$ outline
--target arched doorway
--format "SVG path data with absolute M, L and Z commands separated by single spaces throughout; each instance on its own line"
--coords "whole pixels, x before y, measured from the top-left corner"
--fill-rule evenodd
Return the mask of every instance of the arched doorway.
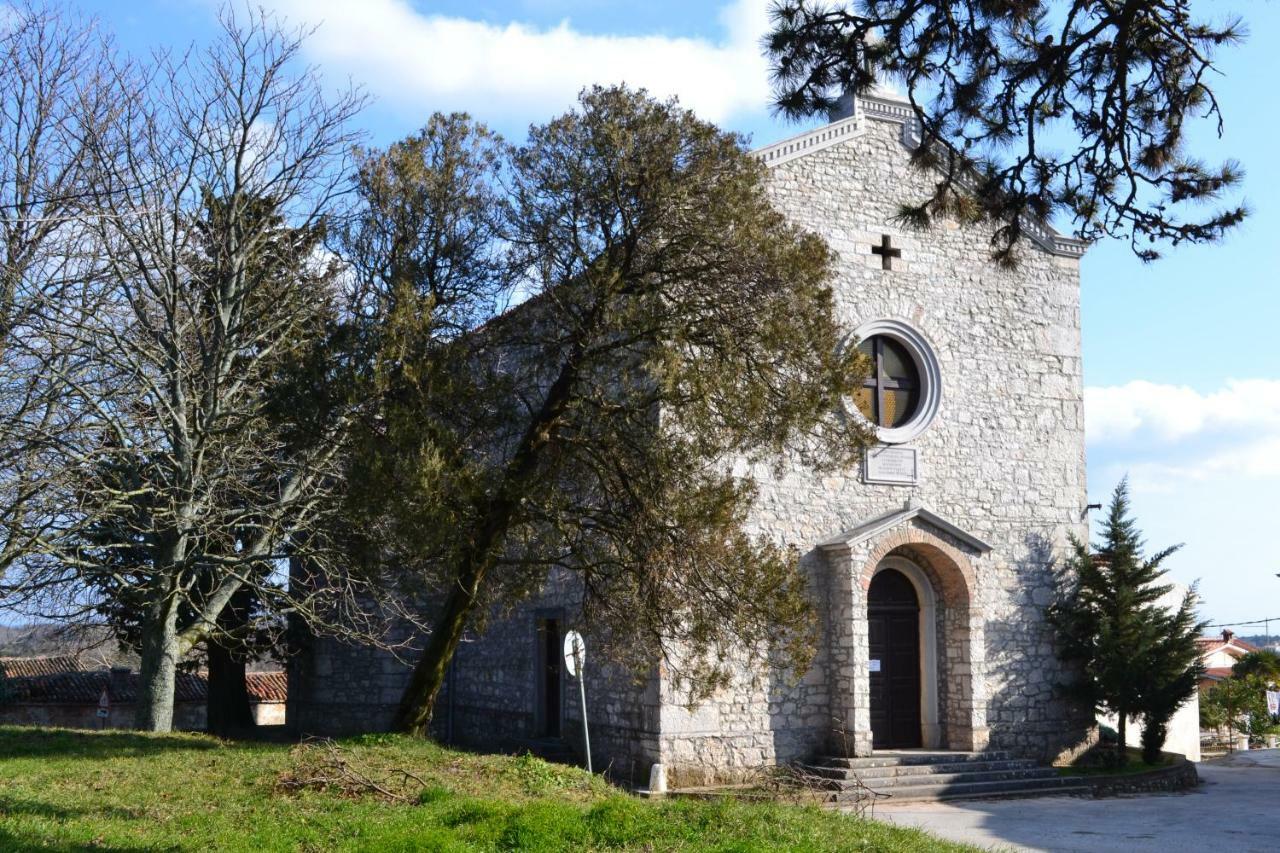
M 870 663 L 870 718 L 873 748 L 881 749 L 918 747 L 922 746 L 920 604 L 915 587 L 905 574 L 893 568 L 885 568 L 875 574 L 868 590 L 868 620 Z
M 907 668 L 905 676 L 919 672 L 919 739 L 923 748 L 978 751 L 988 746 L 985 629 L 986 615 L 976 603 L 977 580 L 972 560 L 990 554 L 991 547 L 919 506 L 909 506 L 901 512 L 871 521 L 821 545 L 834 575 L 829 614 L 835 659 L 851 665 L 832 667 L 832 749 L 846 755 L 867 756 L 873 755 L 871 660 L 892 663 L 881 648 L 883 620 L 875 618 L 875 653 L 871 650 L 870 612 L 873 596 L 877 618 L 885 604 L 897 599 L 907 617 L 915 608 L 918 622 L 917 668 Z M 899 584 L 899 595 L 882 596 L 877 577 L 892 569 L 914 586 L 916 608 Z M 887 718 L 888 707 L 876 707 L 877 723 Z M 877 706 L 884 693 L 877 675 Z M 893 709 L 911 716 L 911 705 Z M 880 675 L 889 674 L 880 665 Z

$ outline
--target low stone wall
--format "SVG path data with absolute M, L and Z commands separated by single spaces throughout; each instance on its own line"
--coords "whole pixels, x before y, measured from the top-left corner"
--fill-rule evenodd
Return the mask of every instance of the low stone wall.
M 1174 764 L 1134 774 L 1107 776 L 1081 777 L 1091 788 L 1094 797 L 1113 797 L 1137 794 L 1181 791 L 1196 787 L 1200 782 L 1194 763 L 1177 754 Z
M 49 726 L 88 729 L 127 729 L 133 726 L 136 708 L 133 703 L 112 704 L 108 718 L 97 717 L 97 704 L 87 705 L 64 703 L 14 703 L 0 707 L 0 723 L 16 725 Z M 206 727 L 206 706 L 204 702 L 176 702 L 174 708 L 173 727 L 178 730 L 189 731 L 204 731 Z

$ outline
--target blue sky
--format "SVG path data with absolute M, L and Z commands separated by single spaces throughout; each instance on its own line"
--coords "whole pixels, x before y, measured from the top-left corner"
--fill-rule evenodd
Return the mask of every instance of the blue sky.
M 1168 565 L 1175 580 L 1200 583 L 1204 616 L 1216 622 L 1280 616 L 1280 555 L 1268 543 L 1280 505 L 1280 289 L 1273 284 L 1280 261 L 1280 215 L 1275 198 L 1280 182 L 1275 146 L 1274 85 L 1280 74 L 1280 4 L 1200 0 L 1199 10 L 1218 19 L 1237 9 L 1249 22 L 1249 41 L 1220 55 L 1221 78 L 1215 83 L 1227 124 L 1221 141 L 1208 123 L 1194 131 L 1195 150 L 1211 162 L 1230 155 L 1246 168 L 1244 195 L 1255 213 L 1223 246 L 1180 248 L 1156 264 L 1142 265 L 1122 242 L 1093 246 L 1083 265 L 1083 319 L 1091 501 L 1104 501 L 1120 476 L 1129 472 L 1138 517 L 1153 546 L 1187 543 Z M 374 144 L 385 144 L 417 128 L 433 110 L 464 109 L 512 138 L 568 106 L 582 85 L 624 81 L 679 97 L 699 113 L 764 144 L 802 129 L 770 118 L 764 62 L 757 49 L 767 0 L 647 0 L 263 0 L 261 5 L 293 22 L 317 26 L 306 53 L 336 86 L 349 78 L 377 99 L 362 117 Z M 99 16 L 130 52 L 197 42 L 211 34 L 217 7 L 203 0 L 85 0 L 80 7 Z

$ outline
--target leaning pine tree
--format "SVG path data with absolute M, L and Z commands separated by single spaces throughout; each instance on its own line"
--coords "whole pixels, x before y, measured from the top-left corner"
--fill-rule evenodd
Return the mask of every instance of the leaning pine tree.
M 1160 583 L 1166 572 L 1159 566 L 1181 546 L 1169 547 L 1144 558 L 1142 538 L 1130 513 L 1127 481 L 1120 482 L 1112 497 L 1099 545 L 1076 541 L 1074 558 L 1068 566 L 1060 598 L 1050 609 L 1050 618 L 1059 635 L 1060 657 L 1079 666 L 1080 678 L 1075 688 L 1098 711 L 1111 713 L 1118 718 L 1117 764 L 1124 764 L 1126 753 L 1126 730 L 1129 717 L 1140 715 L 1144 718 L 1143 759 L 1153 763 L 1163 745 L 1167 723 L 1175 711 L 1194 693 L 1202 667 L 1195 642 L 1203 626 L 1195 619 L 1195 591 L 1189 591 L 1176 612 L 1162 607 L 1158 602 L 1172 587 Z
M 609 655 L 642 671 L 659 659 L 701 691 L 722 682 L 740 653 L 775 653 L 802 668 L 811 654 L 814 620 L 797 555 L 743 529 L 755 493 L 751 479 L 733 476 L 732 459 L 766 463 L 787 453 L 818 467 L 851 465 L 868 438 L 864 428 L 836 417 L 841 399 L 862 379 L 863 359 L 843 341 L 829 286 L 833 256 L 821 240 L 789 224 L 769 203 L 765 167 L 749 155 L 743 141 L 678 108 L 622 87 L 585 91 L 579 109 L 532 130 L 527 144 L 511 152 L 459 117 L 435 119 L 422 134 L 366 161 L 358 190 L 365 213 L 347 241 L 367 289 L 387 315 L 373 378 L 381 408 L 367 422 L 353 504 L 386 564 L 402 567 L 410 589 L 434 591 L 422 615 L 430 633 L 400 707 L 399 727 L 423 734 L 458 641 L 490 612 L 540 588 L 550 573 L 580 594 L 579 618 Z M 528 298 L 510 314 L 493 316 L 514 293 Z

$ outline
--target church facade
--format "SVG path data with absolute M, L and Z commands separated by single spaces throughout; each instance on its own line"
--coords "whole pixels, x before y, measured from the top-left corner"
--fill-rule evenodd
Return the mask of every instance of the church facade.
M 755 152 L 770 167 L 772 197 L 791 220 L 824 237 L 839 256 L 834 288 L 838 317 L 875 363 L 874 373 L 848 404 L 848 416 L 871 419 L 880 439 L 858 468 L 839 475 L 739 466 L 760 485 L 751 530 L 799 550 L 823 622 L 815 662 L 802 676 L 744 665 L 734 683 L 709 700 L 689 708 L 659 665 L 641 681 L 604 663 L 588 666 L 585 686 L 594 766 L 639 779 L 660 763 L 674 786 L 726 781 L 757 767 L 830 753 L 866 756 L 879 749 L 1003 750 L 1045 760 L 1083 745 L 1093 714 L 1062 695 L 1067 675 L 1057 659 L 1045 613 L 1070 534 L 1084 536 L 1086 503 L 1079 297 L 1081 243 L 1034 223 L 1016 269 L 992 264 L 988 228 L 942 222 L 923 232 L 894 223 L 900 205 L 927 197 L 933 177 L 909 165 L 914 125 L 909 107 L 889 95 L 856 98 L 849 116 Z M 582 749 L 578 687 L 560 664 L 560 637 L 573 626 L 567 580 L 553 575 L 540 595 L 462 645 L 440 699 L 436 723 L 444 739 L 492 747 L 554 737 Z M 331 734 L 387 727 L 408 671 L 392 658 L 318 638 L 292 663 L 289 718 L 300 731 Z

